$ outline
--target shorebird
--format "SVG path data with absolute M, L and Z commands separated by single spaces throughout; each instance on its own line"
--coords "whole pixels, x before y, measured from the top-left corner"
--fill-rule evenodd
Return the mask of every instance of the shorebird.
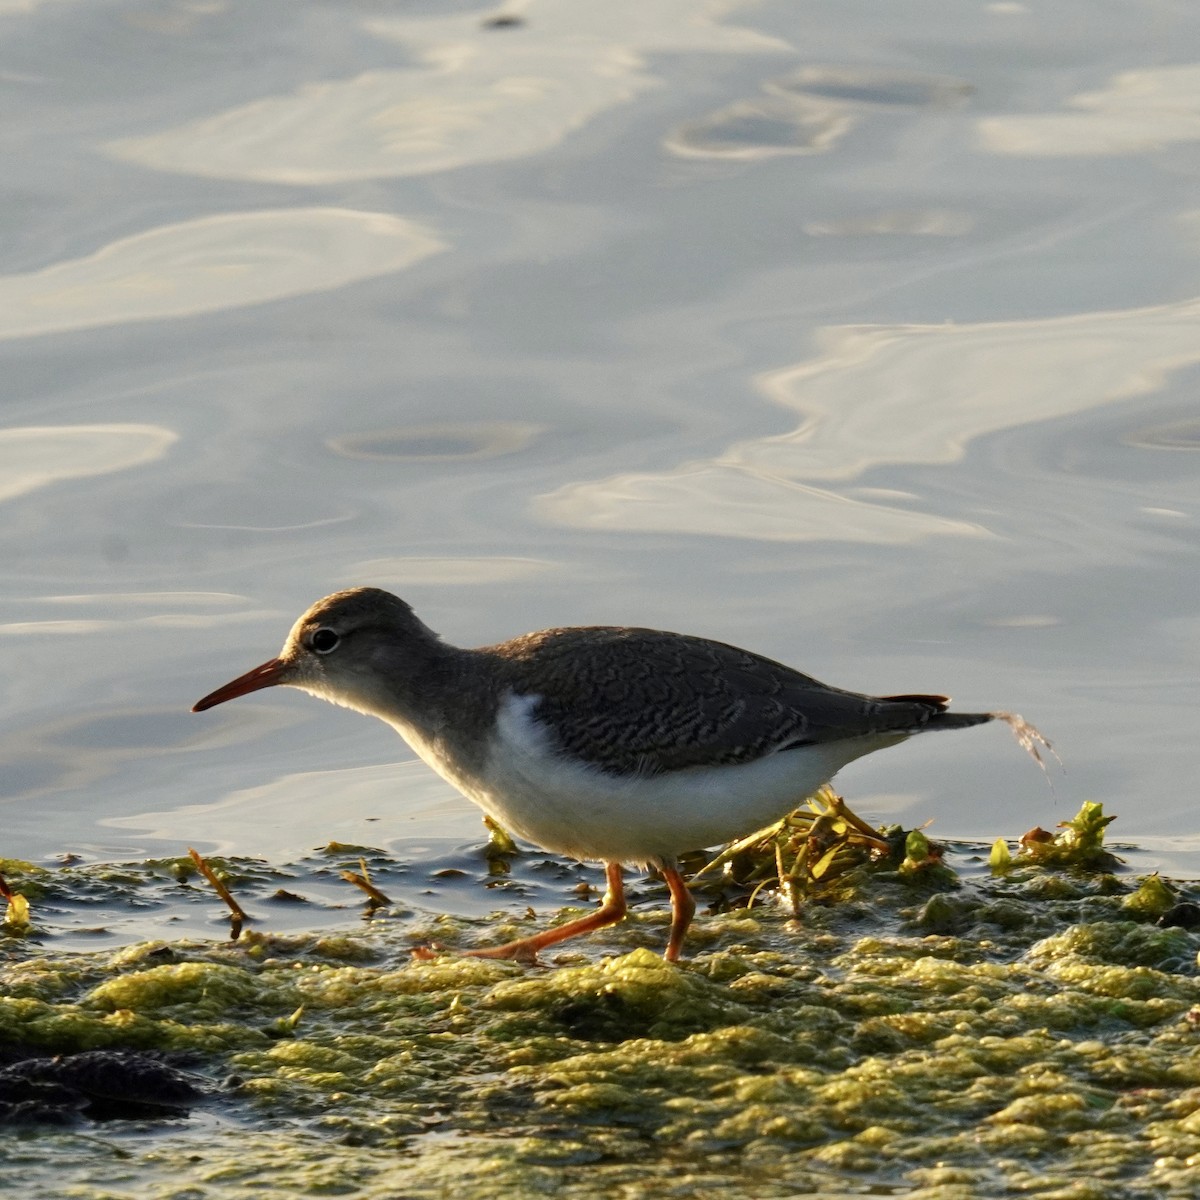
M 478 649 L 459 648 L 442 641 L 403 600 L 381 589 L 362 587 L 331 594 L 313 605 L 294 625 L 279 655 L 207 695 L 192 707 L 197 712 L 266 687 L 286 685 L 380 719 L 393 727 L 420 758 L 509 832 L 553 852 L 605 864 L 607 889 L 600 908 L 584 917 L 508 944 L 470 951 L 475 956 L 533 961 L 547 947 L 621 920 L 626 913 L 621 864 L 655 864 L 669 885 L 673 913 L 665 958 L 676 962 L 696 907 L 676 861 L 682 851 L 725 843 L 781 818 L 854 759 L 921 733 L 1005 720 L 1035 758 L 1042 735 L 1014 713 L 952 713 L 941 695 L 910 694 L 875 697 L 838 689 L 760 655 L 705 638 L 631 626 L 551 628 Z

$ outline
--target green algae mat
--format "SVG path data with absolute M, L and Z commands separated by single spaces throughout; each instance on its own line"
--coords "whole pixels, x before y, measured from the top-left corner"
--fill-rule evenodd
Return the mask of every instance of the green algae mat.
M 410 905 L 307 913 L 312 929 L 269 933 L 261 916 L 236 939 L 190 935 L 87 950 L 87 936 L 103 938 L 105 914 L 134 909 L 188 925 L 187 905 L 219 905 L 179 861 L 41 870 L 12 862 L 0 865 L 12 896 L 0 957 L 0 1060 L 105 1050 L 135 1053 L 189 1075 L 204 1096 L 187 1114 L 146 1120 L 11 1123 L 0 1130 L 0 1186 L 10 1195 L 98 1200 L 213 1200 L 260 1196 L 445 1197 L 769 1197 L 866 1194 L 922 1197 L 1170 1198 L 1200 1195 L 1200 997 L 1197 887 L 1124 873 L 1101 850 L 1096 807 L 1076 828 L 1012 849 L 959 845 L 944 859 L 910 837 L 903 862 L 852 866 L 790 905 L 766 887 L 752 909 L 719 903 L 721 881 L 709 885 L 681 965 L 660 959 L 667 926 L 666 889 L 650 882 L 634 889 L 634 914 L 620 926 L 575 943 L 541 968 L 467 958 L 411 959 L 412 946 L 432 941 L 451 947 L 508 939 L 573 914 L 564 904 L 584 905 L 596 872 L 529 855 L 515 861 L 489 916 L 440 916 L 422 904 L 415 865 L 372 856 L 373 883 Z M 305 890 L 360 856 L 326 864 L 219 863 L 252 916 L 290 898 L 304 925 Z M 480 854 L 473 867 L 438 868 L 480 892 L 498 879 L 494 861 Z

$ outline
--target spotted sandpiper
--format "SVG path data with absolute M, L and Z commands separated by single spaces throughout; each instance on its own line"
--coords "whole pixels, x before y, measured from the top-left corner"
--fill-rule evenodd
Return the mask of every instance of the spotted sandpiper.
M 539 950 L 622 919 L 626 911 L 620 864 L 655 864 L 666 880 L 673 903 L 666 959 L 676 961 L 696 906 L 676 864 L 679 852 L 726 842 L 781 818 L 852 760 L 922 732 L 970 727 L 996 719 L 1006 721 L 1034 756 L 1042 735 L 1013 713 L 952 713 L 944 696 L 918 694 L 875 697 L 834 688 L 758 654 L 704 638 L 634 627 L 575 627 L 548 629 L 475 650 L 445 644 L 398 596 L 364 586 L 318 600 L 294 625 L 279 655 L 197 701 L 196 712 L 269 686 L 286 685 L 381 719 L 393 727 L 423 760 L 505 829 L 552 852 L 605 863 L 607 890 L 600 908 L 580 919 L 504 945 L 471 951 L 477 956 L 534 961 Z

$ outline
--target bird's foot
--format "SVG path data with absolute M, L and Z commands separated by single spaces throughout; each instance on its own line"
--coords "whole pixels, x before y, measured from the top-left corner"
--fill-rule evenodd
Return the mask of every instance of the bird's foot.
M 446 949 L 435 942 L 428 945 L 413 946 L 410 952 L 411 958 L 415 961 L 423 962 L 434 961 L 446 953 Z
M 532 943 L 533 939 L 511 942 L 510 943 L 495 947 L 487 947 L 463 952 L 464 956 L 512 961 L 531 966 L 541 965 L 538 955 L 538 947 Z

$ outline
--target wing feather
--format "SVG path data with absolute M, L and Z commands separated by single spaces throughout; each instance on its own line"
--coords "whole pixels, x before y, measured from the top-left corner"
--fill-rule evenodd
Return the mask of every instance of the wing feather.
M 947 706 L 944 696 L 874 697 L 832 688 L 781 663 L 723 643 L 652 630 L 618 627 L 550 629 L 491 648 L 507 685 L 519 694 L 536 694 L 541 698 L 533 714 L 552 729 L 563 751 L 613 774 L 656 774 L 702 765 L 743 763 L 802 746 L 876 734 L 917 732 Z

